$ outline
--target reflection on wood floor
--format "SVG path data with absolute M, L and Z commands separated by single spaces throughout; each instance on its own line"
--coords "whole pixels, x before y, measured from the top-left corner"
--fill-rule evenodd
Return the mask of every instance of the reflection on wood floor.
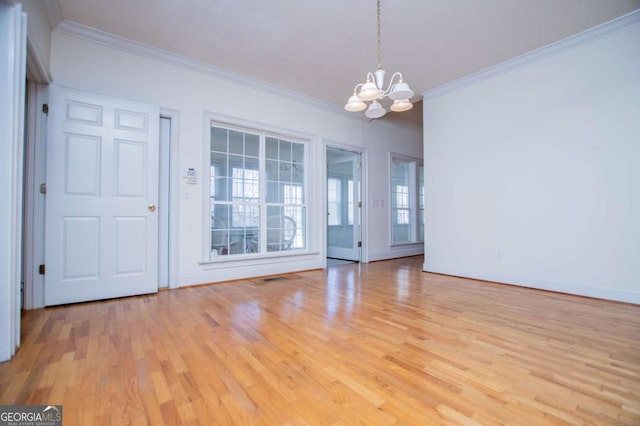
M 351 265 L 358 262 L 356 262 L 349 260 L 330 258 L 326 258 L 327 263 L 327 267 L 339 266 L 344 265 Z
M 23 314 L 23 344 L 12 361 L 0 364 L 0 404 L 63 404 L 64 426 L 100 424 L 203 425 L 232 424 L 397 424 L 420 425 L 455 424 L 640 424 L 640 306 L 589 299 L 420 272 L 422 259 L 418 257 L 285 275 L 276 280 L 256 279 L 163 292 L 153 295 L 30 311 Z

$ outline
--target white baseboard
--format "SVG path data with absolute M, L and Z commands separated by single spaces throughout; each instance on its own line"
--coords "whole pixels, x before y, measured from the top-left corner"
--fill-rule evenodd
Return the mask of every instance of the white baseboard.
M 229 262 L 222 262 L 219 264 L 206 263 L 203 267 L 203 271 L 199 272 L 181 274 L 179 281 L 179 287 L 220 282 L 243 279 L 248 279 L 265 276 L 297 272 L 323 268 L 323 261 L 317 256 L 308 256 L 311 258 L 295 261 L 290 258 L 268 259 L 261 259 L 252 264 L 234 265 Z
M 517 276 L 511 276 L 482 271 L 470 270 L 439 265 L 429 264 L 423 263 L 423 271 L 475 279 L 532 288 L 576 295 L 629 303 L 636 304 L 640 304 L 640 291 L 632 290 L 587 286 L 579 284 L 536 279 Z
M 413 246 L 401 247 L 397 246 L 390 250 L 382 252 L 377 252 L 369 253 L 369 262 L 394 259 L 398 258 L 416 256 L 424 254 L 424 245 L 411 245 Z

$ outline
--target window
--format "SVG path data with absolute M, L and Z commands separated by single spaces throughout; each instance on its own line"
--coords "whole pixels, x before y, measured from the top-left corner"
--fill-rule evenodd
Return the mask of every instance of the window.
M 338 178 L 333 178 L 329 177 L 328 180 L 328 226 L 338 226 L 342 224 L 341 215 L 341 180 Z
M 328 226 L 354 225 L 354 214 L 356 203 L 354 200 L 354 183 L 353 179 L 348 179 L 344 176 L 338 177 L 329 177 L 327 185 L 328 207 Z M 346 185 L 346 193 L 341 189 Z M 346 211 L 342 209 L 343 205 L 347 206 Z
M 424 219 L 424 189 L 423 168 L 420 160 L 392 155 L 391 162 L 391 236 L 392 244 L 414 243 L 423 241 Z
M 419 188 L 419 228 L 417 237 L 417 241 L 422 242 L 424 241 L 424 213 L 425 205 L 424 182 L 424 168 L 421 163 L 418 168 Z
M 354 188 L 353 183 L 354 183 L 352 179 L 347 180 L 348 195 L 347 193 L 348 205 L 348 214 L 347 221 L 348 225 L 353 225 L 354 223 L 354 210 L 355 206 L 353 190 Z
M 273 137 L 264 132 L 236 129 L 214 125 L 211 130 L 210 169 L 211 257 L 301 249 L 306 248 L 306 218 L 304 165 L 305 161 L 305 143 Z

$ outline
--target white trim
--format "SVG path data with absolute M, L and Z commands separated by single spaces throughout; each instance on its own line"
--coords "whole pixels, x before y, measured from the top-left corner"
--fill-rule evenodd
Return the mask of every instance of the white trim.
M 419 210 L 420 212 L 419 199 L 420 194 L 419 187 L 419 166 L 424 166 L 424 159 L 390 151 L 389 154 L 388 165 L 389 203 L 388 201 L 389 233 L 388 238 L 389 246 L 392 250 L 396 250 L 400 248 L 409 248 L 410 252 L 413 253 L 409 246 L 424 246 L 424 241 L 413 240 L 419 238 Z M 393 232 L 394 228 L 393 221 L 393 212 L 394 208 L 392 200 L 393 200 L 392 174 L 394 158 L 406 162 L 410 163 L 409 200 L 409 210 L 413 221 L 410 221 L 410 233 L 411 241 L 407 241 L 393 242 Z
M 0 176 L 0 195 L 6 200 L 0 207 L 0 362 L 10 359 L 20 345 L 20 290 L 22 259 L 22 232 L 23 228 L 22 203 L 23 196 L 24 132 L 26 61 L 27 18 L 20 3 L 14 4 L 0 3 L 0 50 L 2 58 L 0 62 L 0 84 L 5 90 L 0 98 L 0 114 L 3 118 L 3 122 L 0 126 Z
M 449 267 L 445 265 L 429 264 L 429 266 L 426 261 L 423 265 L 423 271 L 448 275 L 494 282 L 537 289 L 565 293 L 572 295 L 584 296 L 636 304 L 640 304 L 640 291 L 621 290 L 612 288 L 587 286 L 580 284 L 547 280 L 543 280 L 527 277 L 505 275 L 482 271 L 459 268 Z
M 542 59 L 562 53 L 580 46 L 589 43 L 616 32 L 640 24 L 640 9 L 625 15 L 558 41 L 481 70 L 422 93 L 423 99 L 428 101 L 429 100 L 473 83 L 508 71 L 512 69 L 538 61 Z
M 270 83 L 227 70 L 213 65 L 158 48 L 86 26 L 71 21 L 63 20 L 54 31 L 60 33 L 106 46 L 139 56 L 148 58 L 193 71 L 209 75 L 248 87 L 255 88 L 327 110 L 361 121 L 366 121 L 364 116 L 353 114 L 334 104 Z
M 260 277 L 278 274 L 292 273 L 309 270 L 315 270 L 323 268 L 322 261 L 318 256 L 318 252 L 311 252 L 307 253 L 299 253 L 294 256 L 288 256 L 253 258 L 247 263 L 247 259 L 234 262 L 225 262 L 220 264 L 202 263 L 202 272 L 187 273 L 182 275 L 183 286 L 216 283 L 232 280 L 245 279 L 258 279 Z
M 45 7 L 47 16 L 51 30 L 53 30 L 63 21 L 63 17 L 60 5 L 58 0 L 47 0 L 43 2 Z
M 389 247 L 389 250 L 385 251 L 371 253 L 370 258 L 370 262 L 416 256 L 424 255 L 424 245 L 420 243 L 414 244 L 409 244 L 405 246 L 397 246 Z
M 244 267 L 247 260 L 251 260 L 252 265 L 260 263 L 270 264 L 281 263 L 289 263 L 293 257 L 304 257 L 310 259 L 315 259 L 319 252 L 309 251 L 303 249 L 287 250 L 285 255 L 281 252 L 271 252 L 260 254 L 251 254 L 235 257 L 234 255 L 230 256 L 222 256 L 218 259 L 198 262 L 203 271 L 226 269 L 224 268 L 233 269 L 239 267 Z
M 30 81 L 41 83 L 50 83 L 52 80 L 52 76 L 47 68 L 41 60 L 42 55 L 38 51 L 35 45 L 27 38 L 27 76 Z
M 46 116 L 42 111 L 42 105 L 47 102 L 48 94 L 47 86 L 30 82 L 29 85 L 27 107 L 27 124 L 25 162 L 26 167 L 24 192 L 25 196 L 25 234 L 24 238 L 25 246 L 23 263 L 24 295 L 24 309 L 36 309 L 44 307 L 44 276 L 38 273 L 38 266 L 44 263 L 45 195 L 40 193 L 40 184 L 45 183 L 45 178 L 47 121 Z
M 204 111 L 205 121 L 209 126 L 209 130 L 205 134 L 206 143 L 208 147 L 210 143 L 210 128 L 212 122 L 232 127 L 236 127 L 239 131 L 253 131 L 259 133 L 267 133 L 271 136 L 296 139 L 300 142 L 309 142 L 314 139 L 314 135 L 310 133 L 272 125 L 267 123 L 212 112 L 208 111 Z
M 369 256 L 368 237 L 368 200 L 367 196 L 368 192 L 368 149 L 361 146 L 345 143 L 325 138 L 322 139 L 323 153 L 323 161 L 322 180 L 323 184 L 321 189 L 323 203 L 322 212 L 322 229 L 324 230 L 322 238 L 322 247 L 323 267 L 326 268 L 327 248 L 327 208 L 327 163 L 326 153 L 328 148 L 337 149 L 359 154 L 361 162 L 361 174 L 360 178 L 361 192 L 361 213 L 360 234 L 362 245 L 360 253 L 360 263 L 368 263 L 370 260 Z
M 305 240 L 306 248 L 276 253 L 256 253 L 255 255 L 245 254 L 237 258 L 228 259 L 227 257 L 211 260 L 210 240 L 208 231 L 203 234 L 201 245 L 201 260 L 198 265 L 204 266 L 227 262 L 232 259 L 241 262 L 252 261 L 263 258 L 285 258 L 296 255 L 308 255 L 314 253 L 315 237 L 311 235 L 310 223 L 316 223 L 311 218 L 314 199 L 309 195 L 314 193 L 312 184 L 314 173 L 313 165 L 310 161 L 311 156 L 310 151 L 314 144 L 315 136 L 312 134 L 235 117 L 204 111 L 203 116 L 203 132 L 201 172 L 202 179 L 200 187 L 202 204 L 202 229 L 207 230 L 211 229 L 210 197 L 209 192 L 211 127 L 215 124 L 240 131 L 258 134 L 262 136 L 283 138 L 293 142 L 305 144 L 305 180 L 304 184 L 305 192 L 305 215 L 306 231 Z M 261 143 L 260 158 L 262 173 L 260 178 L 261 182 L 267 182 L 264 178 L 264 144 Z M 266 217 L 261 216 L 261 222 L 260 229 L 266 229 Z M 266 205 L 263 197 L 261 194 L 260 206 Z M 203 267 L 204 270 L 213 268 Z
M 179 146 L 180 111 L 164 108 L 160 108 L 160 117 L 171 119 L 170 150 L 169 155 L 170 159 L 169 194 L 169 227 L 168 231 L 169 245 L 169 274 L 168 289 L 174 289 L 179 288 L 179 278 L 180 274 L 179 267 L 179 218 L 180 196 L 180 169 Z

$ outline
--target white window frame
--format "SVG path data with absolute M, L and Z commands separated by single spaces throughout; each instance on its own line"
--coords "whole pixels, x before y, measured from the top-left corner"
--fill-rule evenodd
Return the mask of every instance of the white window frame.
M 420 202 L 420 170 L 423 163 L 422 159 L 395 153 L 391 153 L 389 159 L 389 226 L 389 238 L 390 246 L 399 246 L 417 244 L 424 242 L 424 237 L 420 232 L 420 212 L 424 210 Z M 393 221 L 395 206 L 393 201 L 394 197 L 393 166 L 394 162 L 408 163 L 409 167 L 408 199 L 409 239 L 404 241 L 394 241 L 394 225 Z
M 313 175 L 313 168 L 309 161 L 312 135 L 293 130 L 276 127 L 228 116 L 205 112 L 203 123 L 203 155 L 201 167 L 205 173 L 198 173 L 198 178 L 204 180 L 201 186 L 202 212 L 202 233 L 201 250 L 202 256 L 201 265 L 249 260 L 259 258 L 282 257 L 312 253 L 315 242 L 310 240 L 311 230 L 310 219 L 313 206 L 312 198 L 310 197 L 312 184 L 310 180 Z M 212 256 L 211 243 L 211 221 L 210 186 L 209 181 L 210 169 L 211 127 L 222 127 L 226 129 L 247 133 L 260 134 L 260 151 L 259 155 L 260 167 L 260 180 L 261 184 L 260 193 L 260 205 L 265 207 L 265 214 L 261 214 L 260 218 L 261 246 L 266 239 L 267 220 L 266 207 L 271 204 L 266 201 L 266 163 L 265 141 L 267 137 L 277 138 L 305 145 L 304 160 L 304 225 L 304 236 L 305 248 L 277 251 L 264 251 L 239 255 Z M 191 188 L 187 188 L 188 194 Z

